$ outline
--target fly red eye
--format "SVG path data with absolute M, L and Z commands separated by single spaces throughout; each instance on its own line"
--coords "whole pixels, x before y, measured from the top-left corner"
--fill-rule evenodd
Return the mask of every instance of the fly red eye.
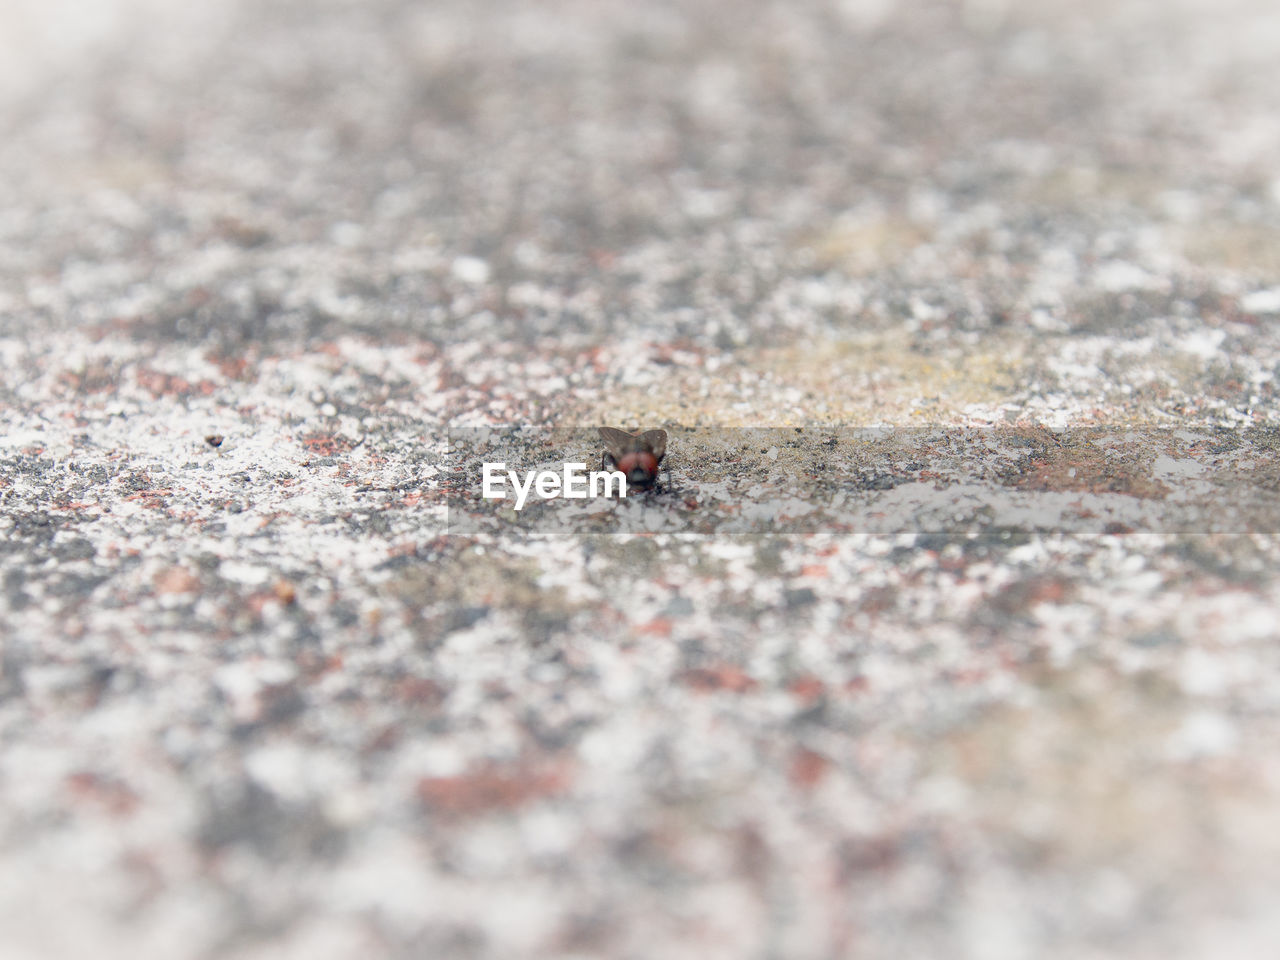
M 626 454 L 618 464 L 618 469 L 627 474 L 629 479 L 633 478 L 637 473 L 646 478 L 657 474 L 658 461 L 651 453 L 645 452 Z

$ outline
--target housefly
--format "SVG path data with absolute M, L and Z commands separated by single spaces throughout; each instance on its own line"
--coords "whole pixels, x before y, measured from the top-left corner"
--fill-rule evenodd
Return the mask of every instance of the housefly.
M 634 434 L 613 427 L 599 427 L 599 433 L 606 446 L 606 451 L 602 456 L 602 467 L 625 473 L 628 488 L 648 490 L 657 483 L 659 466 L 665 454 L 667 435 L 661 428 Z

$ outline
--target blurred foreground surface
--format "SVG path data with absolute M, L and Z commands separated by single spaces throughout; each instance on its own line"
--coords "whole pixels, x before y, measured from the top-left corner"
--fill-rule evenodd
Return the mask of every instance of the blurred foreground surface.
M 793 434 L 715 475 L 750 514 L 753 471 L 793 467 L 812 490 L 948 490 L 982 463 L 900 448 L 890 468 L 854 460 L 850 479 L 822 476 L 832 430 L 895 426 L 1038 437 L 997 480 L 1086 516 L 1096 502 L 1232 510 L 1275 499 L 1280 343 L 1280 11 L 1267 2 L 729 2 L 212 2 L 190 10 L 155 0 L 12 2 L 0 14 L 0 954 L 20 960 L 308 957 L 947 958 L 1265 958 L 1280 939 L 1280 644 L 1280 545 L 1265 523 L 1154 534 L 1045 532 L 987 514 L 974 537 L 930 532 L 730 536 L 714 525 L 646 536 L 529 536 L 492 524 L 448 536 L 442 475 L 449 431 L 493 425 L 669 427 L 677 482 L 680 430 L 783 428 Z M 1126 439 L 1123 461 L 1044 438 L 1091 428 Z M 626 505 L 658 516 L 687 508 L 657 499 Z

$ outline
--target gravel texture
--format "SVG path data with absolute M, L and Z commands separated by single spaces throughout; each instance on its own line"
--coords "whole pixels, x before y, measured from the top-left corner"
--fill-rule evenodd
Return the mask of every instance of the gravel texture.
M 7 0 L 0 15 L 0 954 L 15 960 L 225 960 L 391 958 L 1265 960 L 1280 940 L 1280 467 L 1280 109 L 1280 10 L 1269 0 L 544 1 Z M 669 486 L 542 527 L 557 501 L 520 515 L 477 497 L 466 442 L 522 427 L 521 469 L 573 452 L 595 458 L 594 425 L 668 429 Z

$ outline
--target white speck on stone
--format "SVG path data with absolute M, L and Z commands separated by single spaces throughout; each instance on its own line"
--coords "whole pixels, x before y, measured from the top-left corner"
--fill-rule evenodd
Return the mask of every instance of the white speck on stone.
M 1098 267 L 1094 275 L 1095 284 L 1105 291 L 1116 293 L 1134 290 L 1146 290 L 1158 288 L 1162 285 L 1159 279 L 1135 264 L 1123 261 L 1110 261 Z
M 366 843 L 359 854 L 348 859 L 334 874 L 334 882 L 328 894 L 336 908 L 348 910 L 376 910 L 389 916 L 391 920 L 406 924 L 420 920 L 424 903 L 431 903 L 439 890 L 414 847 L 400 838 L 387 835 Z
M 1242 297 L 1240 303 L 1241 308 L 1244 312 L 1252 314 L 1271 314 L 1280 313 L 1280 286 L 1253 292 Z
M 459 837 L 454 848 L 471 876 L 496 877 L 509 873 L 514 865 L 515 848 L 509 829 L 505 824 L 489 823 L 480 823 Z
M 286 744 L 273 744 L 255 750 L 245 759 L 246 770 L 255 781 L 277 795 L 291 799 L 296 799 L 304 780 L 306 760 L 303 751 L 294 746 Z
M 1205 465 L 1197 461 L 1189 459 L 1174 459 L 1162 454 L 1155 458 L 1152 467 L 1153 477 L 1161 481 L 1170 480 L 1174 481 L 1200 477 L 1207 469 Z
M 917 800 L 923 808 L 935 813 L 952 813 L 964 810 L 970 796 L 970 790 L 966 785 L 956 778 L 944 776 L 935 776 L 921 782 L 917 791 Z
M 481 258 L 467 256 L 456 258 L 453 262 L 451 268 L 452 275 L 457 279 L 465 283 L 477 285 L 485 283 L 489 280 L 491 273 L 490 265 Z
M 330 751 L 303 748 L 295 744 L 283 743 L 272 743 L 251 751 L 245 762 L 247 772 L 259 784 L 281 798 L 297 803 L 316 796 L 331 800 L 345 796 L 348 804 L 353 803 L 348 788 L 353 780 L 351 767 Z
M 818 307 L 830 306 L 835 300 L 834 292 L 831 284 L 825 281 L 816 279 L 809 279 L 800 286 L 800 294 L 805 303 L 811 306 Z
M 1218 712 L 1204 710 L 1190 713 L 1168 740 L 1167 748 L 1171 757 L 1184 760 L 1225 754 L 1234 748 L 1238 740 L 1238 732 L 1236 726 L 1229 718 Z
M 330 230 L 330 239 L 339 246 L 349 248 L 357 246 L 364 236 L 364 230 L 359 224 L 349 221 L 343 221 L 333 225 Z
M 1226 336 L 1225 331 L 1219 329 L 1197 330 L 1179 339 L 1178 346 L 1183 351 L 1204 359 L 1210 359 L 1219 354 L 1222 343 Z
M 1038 308 L 1031 311 L 1029 318 L 1030 324 L 1037 329 L 1047 332 L 1063 332 L 1070 329 L 1070 324 L 1063 318 L 1056 315 L 1046 309 Z
M 865 31 L 875 28 L 892 12 L 894 5 L 892 0 L 842 0 L 837 6 L 840 13 L 856 30 Z
M 459 775 L 466 769 L 467 760 L 463 751 L 455 744 L 439 742 L 418 745 L 404 751 L 397 759 L 397 768 L 400 775 L 424 777 L 449 777 Z
M 731 196 L 726 191 L 706 190 L 689 190 L 683 197 L 683 210 L 691 218 L 697 220 L 711 219 L 722 215 L 730 209 L 732 202 Z
M 520 825 L 526 849 L 534 855 L 547 856 L 560 856 L 572 850 L 577 831 L 565 815 L 554 811 L 536 809 L 529 812 L 522 820 Z
M 1117 869 L 1105 869 L 1100 872 L 1089 886 L 1086 892 L 1087 901 L 1092 911 L 1101 917 L 1114 921 L 1124 920 L 1129 916 L 1137 901 L 1137 891 L 1131 880 Z
M 1221 656 L 1199 649 L 1192 649 L 1183 659 L 1178 672 L 1179 684 L 1184 692 L 1192 696 L 1216 696 L 1222 694 L 1226 689 L 1230 680 L 1228 667 Z
M 265 584 L 271 578 L 271 571 L 266 567 L 241 561 L 228 559 L 222 561 L 219 567 L 219 574 L 225 579 L 245 585 L 254 586 Z
M 924 322 L 932 322 L 942 320 L 945 316 L 945 311 L 941 308 L 931 304 L 917 297 L 913 297 L 910 301 L 909 306 L 913 320 Z
M 225 665 L 216 671 L 213 678 L 215 684 L 231 702 L 234 714 L 241 719 L 251 718 L 257 711 L 257 697 L 262 688 L 286 683 L 296 676 L 296 669 L 293 664 L 279 660 L 257 660 Z
M 1203 213 L 1203 204 L 1200 198 L 1193 192 L 1182 190 L 1169 190 L 1161 193 L 1157 198 L 1157 202 L 1166 216 L 1178 223 L 1187 224 L 1194 223 Z

